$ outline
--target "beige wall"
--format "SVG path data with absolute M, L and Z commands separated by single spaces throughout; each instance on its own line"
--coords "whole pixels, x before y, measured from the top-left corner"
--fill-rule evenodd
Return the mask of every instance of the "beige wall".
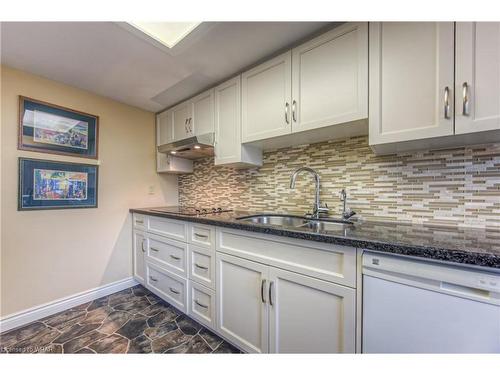
M 154 114 L 36 76 L 2 66 L 1 71 L 1 274 L 1 317 L 32 307 L 129 277 L 132 271 L 130 207 L 140 207 L 177 203 L 177 181 L 175 176 L 158 176 L 154 169 Z M 17 212 L 17 201 L 18 157 L 26 157 L 87 163 L 97 163 L 86 159 L 22 151 L 17 150 L 18 114 L 18 95 L 23 95 L 89 113 L 99 115 L 99 207 L 95 209 L 77 209 Z M 155 194 L 149 194 L 151 187 Z

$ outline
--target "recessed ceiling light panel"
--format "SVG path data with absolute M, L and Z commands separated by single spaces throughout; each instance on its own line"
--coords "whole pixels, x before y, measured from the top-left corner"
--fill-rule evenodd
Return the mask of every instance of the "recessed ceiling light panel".
M 193 31 L 197 27 L 202 23 L 200 22 L 132 22 L 127 23 L 153 39 L 169 48 L 172 48 Z

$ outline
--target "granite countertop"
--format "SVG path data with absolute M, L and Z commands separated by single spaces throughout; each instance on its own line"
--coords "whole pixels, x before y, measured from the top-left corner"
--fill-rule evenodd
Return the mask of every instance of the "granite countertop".
M 368 221 L 360 221 L 346 229 L 330 231 L 318 231 L 308 228 L 296 228 L 256 224 L 238 220 L 235 218 L 256 214 L 255 212 L 235 211 L 207 215 L 189 216 L 153 211 L 149 208 L 129 209 L 132 212 L 236 229 L 289 237 L 361 248 L 394 254 L 469 265 L 487 267 L 500 271 L 500 229 L 487 229 L 434 226 Z

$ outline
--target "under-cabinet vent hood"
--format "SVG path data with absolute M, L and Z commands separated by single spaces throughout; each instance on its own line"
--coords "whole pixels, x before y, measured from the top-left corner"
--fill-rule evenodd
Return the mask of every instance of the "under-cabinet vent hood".
M 207 157 L 214 155 L 214 145 L 215 133 L 207 133 L 205 134 L 199 135 L 184 139 L 178 141 L 160 145 L 158 147 L 158 152 L 177 156 L 178 157 L 192 160 Z

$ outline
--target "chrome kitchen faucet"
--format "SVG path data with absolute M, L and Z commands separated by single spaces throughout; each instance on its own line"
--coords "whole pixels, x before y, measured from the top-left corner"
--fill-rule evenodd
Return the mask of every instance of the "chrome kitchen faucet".
M 295 189 L 295 183 L 297 175 L 302 172 L 307 172 L 313 175 L 315 182 L 315 197 L 312 216 L 314 218 L 319 218 L 320 214 L 327 214 L 329 210 L 327 206 L 321 208 L 320 201 L 320 177 L 318 173 L 314 170 L 308 167 L 301 167 L 296 170 L 292 175 L 290 181 L 290 189 Z

